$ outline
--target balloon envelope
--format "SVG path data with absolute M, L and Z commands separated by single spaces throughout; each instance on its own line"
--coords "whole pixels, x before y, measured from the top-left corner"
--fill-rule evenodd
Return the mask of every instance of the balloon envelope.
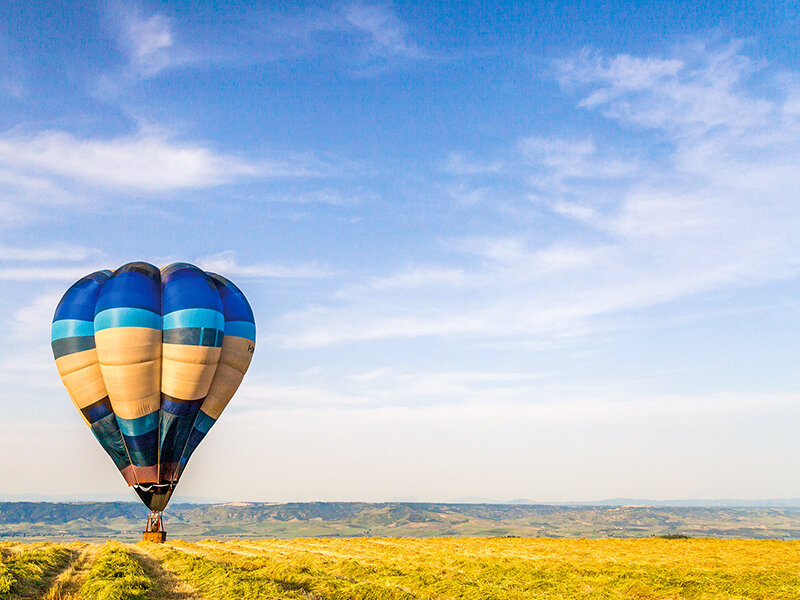
M 59 374 L 75 406 L 126 481 L 152 511 L 164 509 L 190 457 L 232 398 L 249 366 L 255 347 L 255 325 L 252 311 L 243 293 L 229 280 L 187 263 L 175 263 L 161 270 L 146 262 L 127 263 L 115 271 L 97 271 L 79 280 L 67 290 L 56 309 L 51 330 L 52 347 Z

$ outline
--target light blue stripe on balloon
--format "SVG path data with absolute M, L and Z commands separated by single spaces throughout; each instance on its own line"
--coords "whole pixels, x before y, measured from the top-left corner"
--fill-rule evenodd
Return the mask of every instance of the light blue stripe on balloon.
M 64 338 L 73 337 L 94 336 L 94 322 L 74 319 L 63 319 L 52 322 L 51 335 L 51 341 Z
M 159 411 L 155 411 L 147 415 L 134 419 L 124 419 L 117 416 L 117 421 L 120 429 L 124 435 L 131 437 L 140 435 L 157 429 L 159 425 Z
M 255 337 L 256 329 L 254 323 L 246 321 L 229 321 L 225 323 L 225 328 L 224 332 L 227 337 L 228 335 L 238 337 L 245 338 L 255 342 Z
M 94 328 L 95 332 L 105 329 L 117 327 L 141 327 L 155 329 L 161 329 L 162 317 L 154 312 L 146 309 L 126 307 L 121 307 L 103 310 L 95 316 L 94 323 Z
M 206 434 L 214 424 L 216 420 L 200 410 L 197 415 L 194 424 L 194 428 L 201 432 L 201 433 Z
M 223 330 L 225 326 L 224 315 L 217 310 L 204 308 L 189 308 L 171 312 L 163 316 L 163 329 L 190 328 L 202 327 Z

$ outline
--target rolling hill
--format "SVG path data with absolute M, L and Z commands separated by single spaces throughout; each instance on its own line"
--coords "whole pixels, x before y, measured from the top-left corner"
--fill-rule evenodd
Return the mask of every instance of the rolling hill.
M 165 514 L 165 524 L 170 536 L 187 539 L 214 538 L 265 538 L 379 536 L 415 537 L 450 536 L 501 536 L 586 538 L 673 536 L 769 539 L 800 539 L 800 508 L 617 506 L 580 506 L 485 504 L 314 502 L 274 504 L 270 503 L 172 504 Z M 104 538 L 137 539 L 148 512 L 141 504 L 122 502 L 86 502 L 64 503 L 34 502 L 1 502 L 0 507 L 0 538 L 36 538 L 91 539 Z

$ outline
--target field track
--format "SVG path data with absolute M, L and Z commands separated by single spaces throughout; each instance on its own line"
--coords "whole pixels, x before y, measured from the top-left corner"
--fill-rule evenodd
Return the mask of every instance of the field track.
M 91 600 L 161 599 L 166 600 L 267 599 L 342 600 L 471 599 L 677 599 L 800 599 L 800 542 L 702 539 L 574 540 L 529 538 L 351 538 L 251 541 L 219 541 L 122 544 L 114 541 L 103 544 L 0 543 L 0 599 Z

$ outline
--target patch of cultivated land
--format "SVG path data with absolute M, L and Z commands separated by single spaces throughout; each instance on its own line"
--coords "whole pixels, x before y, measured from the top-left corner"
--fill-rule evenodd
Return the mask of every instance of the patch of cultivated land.
M 795 599 L 800 598 L 800 542 L 786 541 L 699 539 L 628 539 L 456 538 L 360 538 L 338 539 L 307 538 L 290 540 L 172 541 L 165 544 L 108 542 L 103 544 L 0 544 L 0 599 L 45 598 L 52 600 L 107 598 L 187 600 L 248 599 L 447 599 L 655 599 Z
M 775 539 L 800 539 L 800 507 L 737 507 L 574 506 L 410 503 L 355 503 L 312 502 L 283 504 L 241 503 L 206 505 L 174 504 L 165 513 L 166 527 L 171 537 L 189 540 L 218 539 L 325 537 L 463 537 L 489 536 L 627 538 L 682 534 L 692 537 Z M 140 538 L 147 511 L 142 504 L 85 502 L 79 503 L 20 503 L 0 502 L 0 539 L 58 541 L 79 540 L 90 542 L 113 538 L 130 542 Z

